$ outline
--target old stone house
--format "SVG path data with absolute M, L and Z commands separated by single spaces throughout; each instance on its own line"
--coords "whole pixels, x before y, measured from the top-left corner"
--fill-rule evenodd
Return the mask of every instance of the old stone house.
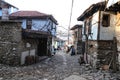
M 30 51 L 30 54 L 33 54 L 39 56 L 50 56 L 51 54 L 52 39 L 56 36 L 56 28 L 57 22 L 52 15 L 50 15 L 42 13 L 35 11 L 17 11 L 19 12 L 12 13 L 9 18 L 12 20 L 20 20 L 22 21 L 22 25 L 23 35 L 22 34 L 24 41 L 25 39 L 25 44 L 28 44 L 32 46 L 32 45 L 36 45 L 33 47 L 35 48 Z M 27 50 L 26 52 L 26 50 L 22 52 L 23 59 L 22 60 L 26 59 L 25 58 L 25 56 L 27 56 L 29 51 Z M 34 42 L 36 43 L 33 43 Z
M 116 41 L 117 43 L 116 38 L 116 37 L 115 33 L 116 35 L 115 27 L 116 27 L 114 23 L 116 20 L 115 16 L 117 15 L 113 14 L 112 14 L 111 10 L 106 8 L 106 6 L 107 2 L 98 2 L 100 3 L 93 4 L 87 9 L 83 12 L 83 14 L 78 17 L 78 21 L 83 21 L 84 25 L 83 27 L 84 29 L 85 48 L 85 56 L 84 56 L 86 63 L 90 63 L 93 67 L 97 68 L 104 67 L 104 65 L 108 65 L 108 67 L 113 69 L 115 70 L 117 66 L 117 51 L 116 44 L 117 46 Z
M 56 33 L 56 28 L 57 22 L 53 16 L 51 15 L 46 14 L 35 11 L 18 11 L 9 15 L 7 11 L 7 13 L 7 14 L 1 16 L 4 16 L 4 20 L 2 17 L 2 20 L 0 22 L 0 63 L 12 65 L 22 65 L 26 63 L 29 64 L 35 63 L 38 60 L 39 56 L 50 56 L 51 54 L 51 52 L 52 38 L 55 37 Z M 2 7 L 0 8 L 5 8 L 3 7 Z M 6 10 L 9 11 L 8 9 Z
M 77 54 L 82 54 L 82 25 L 76 25 L 71 28 L 71 29 L 73 32 L 73 43 Z

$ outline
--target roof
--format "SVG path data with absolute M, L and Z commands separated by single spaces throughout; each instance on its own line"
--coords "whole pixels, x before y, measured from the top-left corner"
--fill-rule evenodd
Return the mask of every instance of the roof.
M 1 7 L 2 2 L 3 3 L 7 4 L 7 5 L 15 8 L 18 9 L 18 8 L 7 2 L 3 0 L 1 0 L 0 5 L 0 9 Z
M 120 12 L 120 8 L 119 10 L 120 6 L 120 1 L 119 1 L 115 3 L 110 6 L 108 7 L 110 8 L 107 8 L 108 11 L 115 12 L 115 13 Z
M 44 19 L 48 18 L 52 20 L 55 24 L 58 24 L 56 19 L 51 15 L 50 15 L 36 11 L 18 11 L 16 12 L 15 12 L 11 14 L 10 15 L 10 19 L 22 19 L 29 18 L 29 19 L 31 18 L 34 19 L 32 18 L 36 19 L 34 18 L 40 19 Z
M 82 25 L 76 25 L 72 27 L 71 30 L 74 30 L 78 28 L 82 28 Z
M 103 2 L 99 2 L 95 4 L 93 4 L 87 9 L 81 14 L 83 15 L 80 15 L 77 19 L 78 21 L 82 21 L 86 18 L 90 17 L 91 16 L 96 12 L 99 10 L 101 10 L 101 11 L 105 9 L 105 6 L 106 2 L 105 1 Z

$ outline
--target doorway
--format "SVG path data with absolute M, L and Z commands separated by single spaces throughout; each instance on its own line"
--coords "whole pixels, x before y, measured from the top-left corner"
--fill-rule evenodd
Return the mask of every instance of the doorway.
M 39 39 L 38 47 L 38 51 L 37 49 L 38 52 L 37 52 L 38 56 L 46 56 L 47 54 L 47 38 L 41 38 L 43 39 Z

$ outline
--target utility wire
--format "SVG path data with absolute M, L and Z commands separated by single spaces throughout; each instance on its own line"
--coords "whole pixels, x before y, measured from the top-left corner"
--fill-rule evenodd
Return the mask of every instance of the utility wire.
M 69 43 L 69 34 L 71 22 L 73 9 L 74 0 L 72 0 L 71 9 L 70 13 L 70 17 L 68 29 L 68 45 Z

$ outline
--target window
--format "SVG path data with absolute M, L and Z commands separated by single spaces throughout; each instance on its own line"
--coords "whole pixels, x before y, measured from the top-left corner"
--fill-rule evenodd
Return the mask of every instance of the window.
M 88 34 L 91 34 L 92 23 L 92 19 L 90 17 L 88 24 Z
M 108 14 L 103 14 L 102 21 L 102 26 L 105 27 L 109 27 L 110 25 L 110 15 Z
M 85 35 L 86 33 L 86 20 L 84 23 L 84 31 L 83 29 Z
M 27 29 L 31 29 L 32 25 L 32 20 L 27 20 L 27 24 L 26 22 L 27 26 Z

